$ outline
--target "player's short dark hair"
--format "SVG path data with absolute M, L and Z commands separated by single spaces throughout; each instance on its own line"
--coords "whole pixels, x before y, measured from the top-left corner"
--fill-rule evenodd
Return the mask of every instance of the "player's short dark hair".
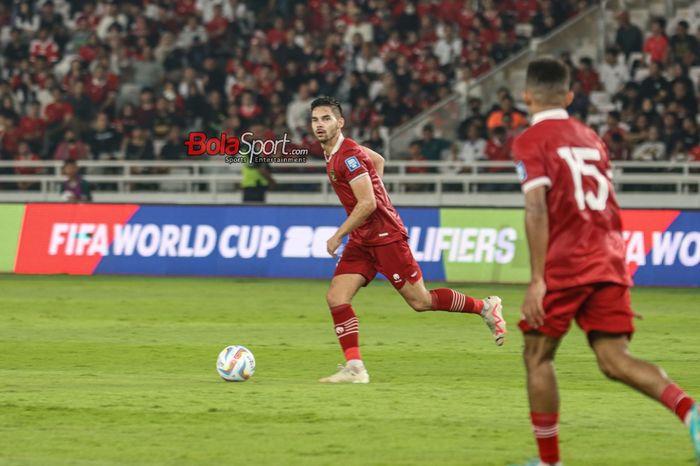
M 322 107 L 330 107 L 333 113 L 338 117 L 343 117 L 342 107 L 339 101 L 333 97 L 327 96 L 321 96 L 312 101 L 310 108 L 312 113 L 315 108 Z
M 570 75 L 568 67 L 561 61 L 553 58 L 539 58 L 530 62 L 527 69 L 526 80 L 526 87 L 532 95 L 534 100 L 543 105 L 554 105 L 561 104 L 569 90 Z

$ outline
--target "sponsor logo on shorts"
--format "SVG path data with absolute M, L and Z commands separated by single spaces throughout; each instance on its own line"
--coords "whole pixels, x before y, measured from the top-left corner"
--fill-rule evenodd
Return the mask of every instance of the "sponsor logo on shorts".
M 397 282 L 401 281 L 401 279 L 400 275 L 395 273 L 394 275 L 393 273 L 393 279 L 396 283 Z

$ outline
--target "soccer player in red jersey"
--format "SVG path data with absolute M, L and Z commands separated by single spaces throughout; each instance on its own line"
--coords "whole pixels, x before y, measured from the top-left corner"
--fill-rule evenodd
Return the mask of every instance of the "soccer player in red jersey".
M 531 115 L 531 126 L 514 141 L 513 154 L 525 199 L 525 223 L 530 253 L 531 279 L 521 310 L 523 318 L 518 325 L 524 333 L 524 356 L 532 424 L 540 455 L 531 465 L 559 465 L 558 429 L 559 399 L 553 361 L 557 347 L 574 319 L 586 334 L 601 370 L 608 378 L 621 382 L 658 401 L 675 413 L 690 429 L 696 454 L 700 462 L 700 415 L 697 404 L 658 367 L 632 356 L 627 347 L 634 330 L 629 289 L 631 282 L 626 266 L 619 208 L 615 196 L 606 146 L 593 130 L 568 115 L 565 109 L 574 97 L 568 89 L 569 78 L 566 66 L 559 61 L 543 58 L 529 63 L 524 98 Z
M 475 299 L 453 289 L 443 288 L 428 290 L 424 284 L 421 271 L 410 250 L 404 225 L 392 204 L 381 180 L 384 162 L 382 156 L 342 135 L 344 121 L 341 105 L 331 97 L 320 97 L 311 103 L 311 125 L 314 134 L 323 147 L 328 177 L 348 216 L 344 222 L 327 242 L 328 253 L 334 257 L 345 236 L 349 234 L 349 240 L 341 254 L 326 298 L 334 323 L 336 333 L 347 363 L 335 374 L 320 380 L 329 383 L 369 383 L 369 376 L 360 355 L 358 321 L 350 301 L 358 290 L 372 281 L 378 271 L 384 275 L 415 311 L 444 311 L 479 314 L 485 320 L 498 346 L 503 345 L 507 326 L 502 316 L 501 299 L 495 296 L 484 299 Z

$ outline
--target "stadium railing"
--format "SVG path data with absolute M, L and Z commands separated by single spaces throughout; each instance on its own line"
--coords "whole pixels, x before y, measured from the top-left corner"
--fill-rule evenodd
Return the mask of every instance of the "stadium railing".
M 85 178 L 95 187 L 94 200 L 99 202 L 240 203 L 241 166 L 214 159 L 203 161 L 81 161 Z M 462 206 L 521 206 L 522 200 L 512 162 L 464 162 L 392 161 L 386 167 L 383 181 L 394 201 L 399 205 Z M 700 162 L 619 162 L 614 165 L 614 181 L 622 206 L 629 207 L 700 208 Z M 328 181 L 324 161 L 310 161 L 302 164 L 276 165 L 273 170 L 276 186 L 268 194 L 268 202 L 278 204 L 338 204 L 337 198 Z M 19 167 L 37 169 L 37 174 L 0 174 L 0 181 L 0 202 L 61 202 L 59 190 L 65 178 L 61 173 L 62 161 L 0 161 L 0 173 L 5 173 Z M 30 189 L 18 189 L 21 183 L 32 184 Z M 417 168 L 426 169 L 426 173 L 410 173 Z

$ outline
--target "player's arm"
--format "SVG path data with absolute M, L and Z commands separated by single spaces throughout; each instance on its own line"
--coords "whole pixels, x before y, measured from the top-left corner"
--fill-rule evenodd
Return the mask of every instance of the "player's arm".
M 384 163 L 385 161 L 382 155 L 365 146 L 361 146 L 364 151 L 368 154 L 377 173 L 382 178 L 384 171 Z
M 364 223 L 376 208 L 376 199 L 374 195 L 373 187 L 369 175 L 363 174 L 350 181 L 350 185 L 357 202 L 351 213 L 335 233 L 327 242 L 327 251 L 331 256 L 336 257 L 335 252 L 342 242 L 343 237 L 351 232 Z
M 544 323 L 543 299 L 546 292 L 546 284 L 544 278 L 545 261 L 549 237 L 549 225 L 546 196 L 546 186 L 539 186 L 525 192 L 525 226 L 530 255 L 531 271 L 531 279 L 521 311 L 524 317 L 531 326 L 535 328 Z

